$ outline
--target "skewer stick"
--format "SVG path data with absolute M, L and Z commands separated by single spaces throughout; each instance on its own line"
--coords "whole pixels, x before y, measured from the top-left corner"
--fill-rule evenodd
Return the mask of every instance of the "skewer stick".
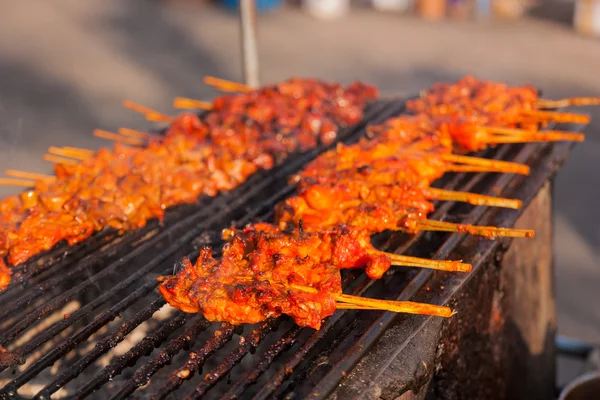
M 376 308 L 369 306 L 352 304 L 348 303 L 338 303 L 340 302 L 336 303 L 336 309 L 340 309 L 359 310 L 379 310 Z
M 451 232 L 468 233 L 474 235 L 480 235 L 489 238 L 507 237 L 524 238 L 533 238 L 535 234 L 533 230 L 506 228 L 502 228 L 490 226 L 475 226 L 468 224 L 460 224 L 430 220 L 418 220 L 416 225 L 418 229 L 422 230 L 439 231 Z
M 571 123 L 586 124 L 590 122 L 590 118 L 588 115 L 571 113 L 559 112 L 536 110 L 523 110 L 522 112 L 524 115 L 533 117 L 538 119 L 556 121 L 554 122 Z
M 505 172 L 503 171 L 498 171 L 498 169 L 494 168 L 480 166 L 456 165 L 451 165 L 446 168 L 445 172 L 456 172 L 479 173 L 492 173 Z M 528 175 L 527 173 L 523 175 Z
M 428 187 L 420 189 L 425 197 L 430 200 L 453 201 L 463 202 L 480 206 L 489 206 L 515 209 L 519 209 L 523 203 L 520 200 L 498 197 L 477 194 L 469 192 L 454 191 Z M 367 180 L 359 178 L 352 178 L 349 180 L 367 184 L 371 183 Z M 352 202 L 347 202 L 351 207 L 356 205 Z M 362 203 L 359 199 L 357 204 Z M 396 184 L 392 182 L 391 185 Z
M 414 314 L 438 316 L 448 318 L 457 313 L 449 307 L 406 301 L 396 301 L 372 299 L 355 296 L 341 294 L 335 296 L 336 301 L 357 305 L 368 306 L 379 309 L 394 312 Z
M 424 259 L 422 258 L 408 256 L 385 252 L 377 250 L 372 250 L 368 253 L 375 255 L 383 255 L 387 257 L 392 261 L 392 265 L 398 266 L 417 267 L 456 272 L 470 272 L 472 269 L 472 265 L 467 263 L 462 263 L 461 261 L 441 260 Z
M 33 180 L 18 179 L 6 178 L 0 178 L 0 185 L 10 186 L 31 187 L 35 186 L 35 181 Z
M 455 191 L 433 188 L 424 189 L 424 194 L 428 197 L 432 199 L 447 201 L 458 201 L 480 206 L 489 206 L 518 209 L 522 206 L 522 202 L 520 200 L 489 196 L 466 192 Z
M 572 106 L 581 106 L 596 105 L 600 105 L 600 97 L 575 97 L 573 98 L 566 98 L 557 100 L 543 99 L 539 99 L 536 105 L 540 108 L 562 108 Z
M 160 140 L 164 138 L 160 135 L 153 134 L 139 131 L 128 128 L 119 128 L 118 130 L 118 134 L 125 136 L 134 138 L 139 139 L 155 139 Z
M 375 309 L 396 312 L 415 314 L 439 316 L 448 318 L 457 313 L 448 307 L 428 304 L 405 301 L 398 301 L 371 299 L 357 296 L 342 294 L 333 294 L 334 298 L 339 302 L 346 303 L 350 305 L 368 307 Z M 290 288 L 310 293 L 319 293 L 316 289 L 300 285 L 290 284 Z
M 87 149 L 75 147 L 65 146 L 63 146 L 62 149 L 69 151 L 79 152 L 81 154 L 87 154 L 90 156 L 94 155 L 95 153 L 95 151 Z
M 48 150 L 48 153 L 61 156 L 68 157 L 80 160 L 84 160 L 88 158 L 89 158 L 90 155 L 86 153 L 82 153 L 78 151 L 51 146 Z
M 96 129 L 93 133 L 94 136 L 101 138 L 110 140 L 127 144 L 136 146 L 140 146 L 144 145 L 145 141 L 139 139 L 127 137 L 122 136 L 115 133 L 110 132 L 98 129 Z
M 532 135 L 529 137 L 525 138 L 506 136 L 497 136 L 487 139 L 482 140 L 488 144 L 496 144 L 519 143 L 548 142 L 568 141 L 573 142 L 584 142 L 584 134 L 574 134 L 575 136 L 567 138 L 568 137 L 548 136 L 541 134 L 536 135 Z
M 466 166 L 482 166 L 481 172 L 493 172 L 514 173 L 528 175 L 531 169 L 526 165 L 512 162 L 493 160 L 483 158 L 464 156 L 453 154 L 443 154 L 442 157 L 445 161 L 454 162 L 462 164 L 466 164 Z M 457 171 L 453 165 L 452 167 L 452 171 Z M 460 165 L 455 167 L 461 167 Z
M 397 301 L 373 299 L 339 293 L 340 294 L 332 294 L 336 302 L 348 304 L 339 308 L 352 308 L 380 310 L 387 311 L 448 317 L 453 316 L 457 312 L 447 307 L 428 304 L 405 301 Z M 316 294 L 320 291 L 312 287 L 294 284 L 283 284 L 287 288 L 302 291 L 308 293 Z M 251 277 L 242 277 L 240 281 L 251 280 Z M 275 284 L 281 285 L 283 283 L 279 282 Z
M 37 180 L 52 181 L 57 180 L 55 176 L 36 173 L 28 172 L 27 171 L 13 170 L 10 169 L 5 171 L 5 174 L 10 177 L 21 178 L 26 179 Z
M 78 161 L 73 159 L 59 156 L 50 154 L 45 154 L 43 157 L 44 160 L 52 163 L 56 163 L 69 164 L 73 165 L 78 163 Z
M 521 129 L 499 128 L 484 128 L 488 133 L 493 134 L 491 138 L 485 141 L 488 143 L 503 143 L 549 141 L 573 141 L 580 142 L 584 141 L 585 137 L 583 134 L 575 132 L 555 131 L 530 131 Z M 512 140 L 510 141 L 503 141 L 505 140 Z
M 205 84 L 215 87 L 222 91 L 227 92 L 248 92 L 252 91 L 252 88 L 244 84 L 239 83 L 214 77 L 210 76 L 206 76 L 203 80 Z
M 132 110 L 140 113 L 144 115 L 147 120 L 155 122 L 171 122 L 175 119 L 172 117 L 149 108 L 133 102 L 129 100 L 125 100 L 123 103 L 123 106 Z
M 179 109 L 193 109 L 212 110 L 214 106 L 209 102 L 192 99 L 188 98 L 178 97 L 173 100 L 173 107 Z

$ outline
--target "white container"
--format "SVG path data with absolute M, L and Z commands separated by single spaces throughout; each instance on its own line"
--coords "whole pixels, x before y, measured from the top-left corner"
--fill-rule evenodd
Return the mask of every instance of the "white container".
M 379 11 L 390 12 L 402 12 L 406 11 L 410 8 L 412 4 L 412 0 L 372 0 L 372 4 L 375 9 Z
M 596 36 L 600 36 L 600 0 L 577 0 L 575 7 L 574 20 L 574 26 L 577 31 L 587 35 Z
M 313 16 L 320 19 L 333 19 L 341 17 L 348 12 L 350 5 L 350 0 L 304 0 L 303 5 L 306 11 Z

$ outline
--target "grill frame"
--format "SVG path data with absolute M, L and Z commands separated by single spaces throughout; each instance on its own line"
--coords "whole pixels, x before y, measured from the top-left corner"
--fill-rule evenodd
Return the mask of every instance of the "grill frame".
M 268 321 L 243 335 L 244 339 L 236 355 L 224 358 L 220 365 L 225 365 L 218 373 L 206 374 L 208 382 L 200 384 L 192 394 L 199 395 L 201 391 L 210 389 L 230 372 L 245 355 L 244 351 L 259 347 L 261 337 L 280 325 L 288 326 L 289 330 L 255 361 L 256 367 L 250 370 L 227 391 L 226 396 L 239 396 L 268 370 L 271 362 L 292 346 L 302 343 L 280 368 L 270 371 L 270 382 L 253 395 L 256 399 L 287 396 L 291 386 L 297 398 L 323 398 L 333 393 L 348 372 L 353 369 L 393 324 L 408 324 L 402 344 L 421 330 L 415 324 L 424 317 L 372 312 L 342 310 L 328 319 L 321 330 L 307 337 L 306 332 L 284 320 Z M 490 185 L 495 190 L 485 193 L 505 196 L 514 194 L 527 205 L 544 182 L 556 171 L 568 152 L 568 145 L 531 145 L 506 145 L 485 153 L 489 156 L 515 161 L 535 163 L 534 174 L 528 178 L 502 174 L 490 179 L 491 174 L 454 174 L 441 183 L 444 187 L 462 190 L 471 190 Z M 188 366 L 204 364 L 221 344 L 228 345 L 229 339 L 243 333 L 227 324 L 220 324 L 221 336 L 214 335 L 199 347 L 195 337 L 215 327 L 196 316 L 185 316 L 179 313 L 162 323 L 158 329 L 169 340 L 161 346 L 162 352 L 150 355 L 151 360 L 135 366 L 136 374 L 115 393 L 113 398 L 124 398 L 146 382 L 155 372 L 159 371 L 186 347 L 200 348 L 201 357 L 193 356 Z M 452 301 L 469 279 L 458 275 L 422 270 L 397 268 L 390 272 L 382 282 L 369 281 L 358 271 L 351 271 L 345 276 L 346 287 L 352 294 L 381 293 L 379 286 L 389 286 L 391 282 L 401 281 L 404 290 L 394 296 L 399 300 L 420 300 L 440 304 Z M 241 188 L 217 197 L 204 207 L 204 215 L 218 210 L 220 214 L 214 219 L 227 220 L 231 217 L 242 223 L 271 218 L 272 203 L 294 190 L 287 187 L 269 197 L 262 196 L 254 185 L 256 181 L 265 178 L 257 175 Z M 399 235 L 386 236 L 382 247 L 409 254 L 422 255 L 423 243 L 437 242 L 441 244 L 434 258 L 451 258 L 466 238 L 465 235 L 436 234 L 432 235 L 418 235 L 408 240 Z M 151 333 L 127 353 L 111 362 L 111 368 L 102 369 L 96 376 L 100 380 L 89 382 L 85 388 L 90 393 L 110 380 L 112 376 L 125 370 L 133 359 L 141 360 L 147 351 L 163 341 L 160 334 Z M 451 215 L 453 210 L 471 209 L 464 222 L 474 223 L 489 220 L 512 226 L 521 212 L 511 210 L 495 210 L 482 207 L 471 207 L 445 201 L 431 217 L 439 218 Z M 219 222 L 209 223 L 205 221 L 201 229 L 196 226 L 196 230 L 209 231 L 212 224 L 213 230 L 204 240 L 192 242 L 196 234 L 189 234 L 185 239 L 171 240 L 170 248 L 180 247 L 180 243 L 194 255 L 201 244 L 216 237 L 215 229 L 225 227 Z M 142 322 L 149 309 L 147 305 L 121 326 L 121 331 L 105 337 L 97 349 L 101 355 L 114 346 L 115 338 L 126 338 L 128 328 L 133 330 L 137 314 Z M 345 335 L 324 352 L 315 353 L 323 343 L 321 339 L 338 331 L 339 325 L 353 316 L 366 316 L 359 326 L 345 330 Z M 380 102 L 383 111 L 372 123 L 378 123 L 403 111 L 397 102 Z M 120 307 L 127 308 L 126 298 L 121 298 L 119 302 L 96 317 L 87 327 L 100 321 L 114 319 Z M 505 249 L 509 241 L 485 242 L 480 238 L 476 251 L 490 255 L 500 248 Z M 160 398 L 168 396 L 173 388 L 186 381 L 182 378 L 163 381 L 155 390 Z M 320 369 L 311 369 L 316 360 L 330 359 L 330 353 L 342 358 L 323 376 Z M 63 256 L 49 271 L 57 269 L 56 265 L 78 262 L 82 271 L 92 267 L 93 263 L 83 264 L 74 256 L 75 250 Z M 339 136 L 342 141 L 350 144 L 363 135 L 364 129 L 352 128 Z M 423 288 L 434 278 L 443 282 L 446 289 L 440 293 L 423 293 Z M 130 295 L 133 302 L 152 291 L 156 284 L 150 281 Z M 331 145 L 310 151 L 294 163 L 297 169 Z M 119 247 L 106 258 L 116 260 L 112 265 L 114 270 L 126 263 L 120 256 L 125 250 Z M 15 385 L 8 384 L 0 390 L 0 398 L 18 398 Z M 49 398 L 55 388 L 64 386 L 60 381 L 67 376 L 60 373 L 56 378 L 54 389 L 41 391 L 35 398 Z M 348 336 L 357 335 L 365 340 L 348 350 Z M 485 258 L 480 258 L 474 263 L 474 275 L 483 268 Z M 156 268 L 147 267 L 136 272 L 140 278 Z M 76 365 L 65 371 L 79 375 L 87 366 L 79 370 Z M 237 208 L 221 202 L 237 198 Z M 161 300 L 155 293 L 152 309 L 160 305 Z M 133 245 L 141 239 L 137 236 L 133 239 L 120 239 Z M 41 284 L 34 293 L 43 293 L 48 289 Z M 525 180 L 533 177 L 535 184 L 523 184 Z M 266 175 L 286 174 L 277 169 Z M 168 261 L 153 261 L 157 265 L 168 265 Z M 247 206 L 247 198 L 254 199 L 251 206 Z M 246 193 L 249 187 L 256 196 Z M 143 253 L 139 246 L 133 246 L 138 252 Z M 383 292 L 391 296 L 389 287 Z M 245 198 L 236 197 L 245 191 Z M 177 394 L 188 394 L 188 389 Z M 75 393 L 73 398 L 79 398 L 80 393 Z M 406 388 L 415 382 L 406 382 Z M 303 378 L 297 386 L 298 377 Z M 4 337 L 0 344 L 8 341 Z M 473 257 L 465 257 L 469 262 Z M 295 169 L 288 166 L 287 171 Z M 1 294 L 0 300 L 7 294 Z

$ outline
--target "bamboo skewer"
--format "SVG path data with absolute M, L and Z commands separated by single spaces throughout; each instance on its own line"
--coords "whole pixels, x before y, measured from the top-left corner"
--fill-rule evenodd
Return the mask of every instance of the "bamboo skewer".
M 177 109 L 193 109 L 212 110 L 214 105 L 209 102 L 192 99 L 188 98 L 178 97 L 173 100 L 173 107 Z
M 513 173 L 525 175 L 529 175 L 530 169 L 527 165 L 511 162 L 501 161 L 475 157 L 457 155 L 455 154 L 443 154 L 442 157 L 445 161 L 454 162 L 462 164 L 466 164 L 465 167 L 480 167 L 482 168 L 462 169 L 463 165 L 454 165 L 450 167 L 449 171 L 460 172 L 458 171 L 467 172 L 492 172 Z
M 340 309 L 341 310 L 345 309 L 350 310 L 371 310 L 375 311 L 380 309 L 374 308 L 370 306 L 352 304 L 348 303 L 342 303 L 338 302 L 337 304 L 336 302 L 336 309 Z
M 29 172 L 25 171 L 8 169 L 10 170 L 5 170 L 5 174 L 10 177 L 20 178 L 27 179 L 35 180 L 50 181 L 55 181 L 56 177 L 55 176 L 36 173 Z
M 522 110 L 522 114 L 538 119 L 558 122 L 567 123 L 571 123 L 586 124 L 590 122 L 590 118 L 588 115 L 571 113 L 549 111 L 537 110 Z
M 447 201 L 456 201 L 463 202 L 479 206 L 490 206 L 514 209 L 518 209 L 522 206 L 522 202 L 519 200 L 477 194 L 466 192 L 455 191 L 433 188 L 428 188 L 424 189 L 425 195 L 432 199 Z
M 522 204 L 520 200 L 484 195 L 469 192 L 455 191 L 429 187 L 421 189 L 425 197 L 430 200 L 453 201 L 463 202 L 480 206 L 489 206 L 516 209 L 520 208 Z M 357 203 L 350 201 L 344 204 L 340 205 L 340 209 L 346 206 L 355 206 L 362 203 L 357 199 Z M 351 178 L 350 181 L 369 183 L 367 180 L 358 178 Z M 389 184 L 393 187 L 396 183 Z
M 578 137 L 574 136 L 570 138 L 554 136 L 555 137 L 543 134 L 538 134 L 536 135 L 531 135 L 530 137 L 524 138 L 505 136 L 496 136 L 496 137 L 484 140 L 485 143 L 492 144 L 524 143 L 543 142 L 556 142 L 561 141 L 584 142 L 584 134 L 578 134 L 577 133 Z
M 48 148 L 48 153 L 60 156 L 74 158 L 74 159 L 83 160 L 88 159 L 93 153 L 82 152 L 78 150 L 72 149 L 59 148 L 52 146 Z
M 540 108 L 563 108 L 571 106 L 581 106 L 596 105 L 600 105 L 600 97 L 575 97 L 573 98 L 566 98 L 557 100 L 543 99 L 539 99 L 536 105 Z
M 128 137 L 122 136 L 115 133 L 110 132 L 98 129 L 93 131 L 93 135 L 97 137 L 127 144 L 137 146 L 141 146 L 145 144 L 144 140 Z
M 49 154 L 45 154 L 43 157 L 44 160 L 52 163 L 56 163 L 69 164 L 73 165 L 78 163 L 78 161 L 70 158 L 55 155 Z
M 413 314 L 438 316 L 448 318 L 456 314 L 457 312 L 446 306 L 438 306 L 429 304 L 406 301 L 402 301 L 380 300 L 342 294 L 334 296 L 337 301 L 362 306 L 369 306 L 378 309 L 392 312 Z
M 252 91 L 252 88 L 244 84 L 239 83 L 214 77 L 210 76 L 206 76 L 203 80 L 205 84 L 215 87 L 222 91 L 227 92 L 248 92 Z
M 397 266 L 416 267 L 440 270 L 454 272 L 470 272 L 472 269 L 472 265 L 467 263 L 462 263 L 461 261 L 441 260 L 424 259 L 422 258 L 407 256 L 375 250 L 367 252 L 373 255 L 382 255 L 387 257 L 392 261 L 392 265 Z
M 3 178 L 0 177 L 0 185 L 9 186 L 31 187 L 35 186 L 36 181 L 32 180 L 21 179 Z
M 485 167 L 481 166 L 457 165 L 452 165 L 446 168 L 446 172 L 454 172 L 477 173 L 509 173 L 505 171 L 500 171 L 496 168 Z M 527 175 L 526 173 L 522 175 Z
M 585 140 L 585 135 L 577 132 L 553 131 L 530 131 L 521 129 L 501 128 L 485 128 L 485 131 L 491 134 L 490 138 L 483 140 L 487 143 L 518 143 L 542 141 L 570 141 L 581 142 Z
M 155 122 L 173 122 L 174 118 L 165 114 L 159 112 L 126 99 L 123 103 L 123 106 L 127 108 L 140 113 L 144 115 L 147 120 Z
M 342 294 L 333 294 L 335 300 L 342 303 L 346 303 L 350 306 L 369 307 L 369 309 L 414 314 L 439 316 L 448 318 L 457 313 L 448 307 L 428 304 L 405 301 L 397 301 L 373 299 L 350 295 Z M 309 287 L 293 284 L 291 284 L 287 287 L 309 293 L 319 293 L 316 289 Z
M 535 234 L 533 230 L 506 228 L 502 228 L 490 226 L 475 226 L 468 224 L 459 224 L 440 221 L 428 220 L 422 219 L 424 220 L 417 220 L 416 225 L 417 229 L 422 230 L 437 231 L 465 233 L 484 236 L 488 238 L 508 237 L 521 238 L 533 238 Z
M 529 167 L 526 165 L 508 161 L 490 160 L 486 158 L 463 156 L 455 154 L 445 154 L 441 157 L 447 161 L 470 165 L 479 165 L 485 167 L 496 168 L 500 172 L 512 172 L 526 175 L 529 174 Z

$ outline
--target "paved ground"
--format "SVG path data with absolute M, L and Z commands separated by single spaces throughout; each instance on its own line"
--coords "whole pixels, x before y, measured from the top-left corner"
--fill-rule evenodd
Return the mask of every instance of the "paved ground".
M 160 110 L 170 111 L 170 99 L 177 95 L 207 99 L 216 94 L 202 84 L 201 77 L 207 74 L 240 80 L 240 68 L 237 21 L 236 17 L 214 9 L 186 4 L 175 4 L 167 8 L 157 1 L 22 0 L 4 8 L 0 30 L 0 169 L 11 167 L 45 172 L 50 166 L 40 160 L 46 147 L 53 144 L 93 148 L 104 143 L 90 135 L 93 128 L 113 129 L 120 126 L 145 128 L 143 119 L 120 108 L 121 99 L 129 98 Z M 600 41 L 577 36 L 564 22 L 550 22 L 543 19 L 514 22 L 474 23 L 428 23 L 409 17 L 356 10 L 342 20 L 326 22 L 316 21 L 295 10 L 281 10 L 260 18 L 260 51 L 264 81 L 275 81 L 292 76 L 312 76 L 346 82 L 359 78 L 377 84 L 386 94 L 413 93 L 437 80 L 453 79 L 468 74 L 515 83 L 534 83 L 552 97 L 600 94 Z M 600 343 L 600 310 L 597 306 L 597 293 L 600 286 L 600 208 L 594 206 L 600 194 L 600 178 L 595 162 L 600 151 L 600 111 L 594 111 L 596 122 L 589 130 L 587 142 L 577 147 L 556 182 L 556 242 L 560 333 Z M 568 22 L 569 4 L 561 4 L 550 10 Z M 540 10 L 537 15 L 547 18 L 548 10 Z

